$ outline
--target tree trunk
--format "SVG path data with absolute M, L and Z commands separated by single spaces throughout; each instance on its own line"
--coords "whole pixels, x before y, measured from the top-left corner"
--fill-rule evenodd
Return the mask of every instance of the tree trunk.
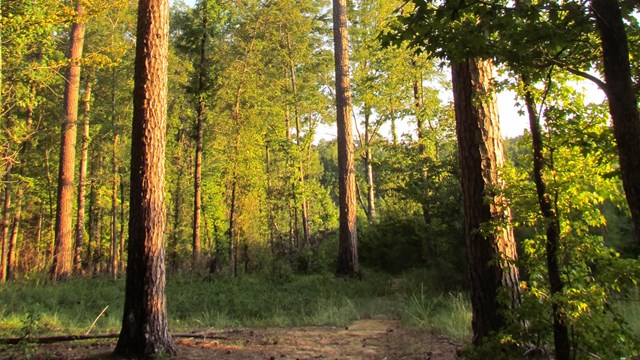
M 84 18 L 84 9 L 80 2 L 76 2 L 76 9 L 78 20 L 72 25 L 69 43 L 69 48 L 67 57 L 70 61 L 65 78 L 64 106 L 65 112 L 65 118 L 62 124 L 58 186 L 55 232 L 55 247 L 51 275 L 54 280 L 67 277 L 73 272 L 73 227 L 72 220 L 74 189 L 73 190 L 75 161 L 76 132 L 80 76 L 80 65 L 79 61 L 82 56 L 85 29 Z
M 391 142 L 394 146 L 399 144 L 398 143 L 398 133 L 396 129 L 396 112 L 394 107 L 393 106 L 393 97 L 389 97 L 389 119 L 391 119 Z
M 53 183 L 50 166 L 50 156 L 49 156 L 51 149 L 47 149 L 45 152 L 45 165 L 47 184 L 48 206 L 48 216 L 50 239 L 48 243 L 47 250 L 47 261 L 50 261 L 49 265 L 53 263 L 54 251 L 55 244 L 54 217 L 53 185 Z
M 422 81 L 421 76 L 415 76 L 412 83 L 414 101 L 418 146 L 421 158 L 427 158 L 426 144 L 425 143 L 426 139 L 424 119 L 422 115 Z M 423 214 L 423 218 L 426 225 L 430 225 L 432 220 L 429 205 L 426 198 L 421 205 Z M 425 184 L 428 179 L 428 169 L 424 166 L 422 169 L 422 179 Z M 412 65 L 415 71 L 419 72 L 416 59 L 412 59 Z
M 114 67 L 111 74 L 111 111 L 112 133 L 113 138 L 112 145 L 112 173 L 111 200 L 110 223 L 110 249 L 108 267 L 109 273 L 114 280 L 117 279 L 118 265 L 118 244 L 117 221 L 117 200 L 118 184 L 117 161 L 117 147 L 118 139 L 116 107 L 116 72 Z
M 122 273 L 125 269 L 125 238 L 124 234 L 125 228 L 125 224 L 124 220 L 125 214 L 125 193 L 123 176 L 120 174 L 120 214 L 119 249 L 119 269 Z
M 109 269 L 111 275 L 114 280 L 117 279 L 119 265 L 118 267 L 119 244 L 118 237 L 117 221 L 118 213 L 117 198 L 119 186 L 117 167 L 117 151 L 118 135 L 116 132 L 114 122 L 114 129 L 112 151 L 112 183 L 111 200 L 112 204 L 111 208 L 110 225 L 110 236 L 111 240 Z
M 92 84 L 92 79 L 87 79 L 83 103 L 84 107 L 83 122 L 83 129 L 81 143 L 81 154 L 79 170 L 77 202 L 77 217 L 75 237 L 75 245 L 74 268 L 74 273 L 80 273 L 82 269 L 82 263 L 84 240 L 84 230 L 85 226 L 84 222 L 85 212 L 85 190 L 86 185 L 89 139 L 89 118 Z
M 7 279 L 9 244 L 9 239 L 8 234 L 10 223 L 10 218 L 11 190 L 10 186 L 11 180 L 10 173 L 11 175 L 11 165 L 8 165 L 5 175 L 5 184 L 2 228 L 2 242 L 0 262 L 0 284 L 5 283 Z
M 472 306 L 473 310 L 473 344 L 478 345 L 493 332 L 497 332 L 507 324 L 504 313 L 519 304 L 518 277 L 518 270 L 514 263 L 517 256 L 513 232 L 510 225 L 511 213 L 501 194 L 503 183 L 499 176 L 499 169 L 503 166 L 504 157 L 496 104 L 492 86 L 493 64 L 488 60 L 467 59 L 461 62 L 452 64 L 452 79 L 462 187 L 465 222 L 465 233 L 470 273 Z M 504 298 L 502 291 L 509 296 Z
M 183 149 L 185 146 L 185 130 L 179 127 L 177 135 L 177 150 L 173 161 L 176 166 L 176 173 L 177 171 L 176 180 L 175 191 L 172 197 L 173 206 L 171 238 L 171 241 L 168 245 L 169 252 L 176 248 L 178 244 L 183 237 L 181 226 L 182 222 L 183 186 L 184 173 L 185 169 L 185 162 L 183 158 Z
M 198 82 L 198 102 L 196 124 L 195 164 L 194 169 L 194 198 L 193 221 L 192 258 L 192 268 L 197 269 L 200 263 L 201 247 L 201 218 L 202 196 L 202 155 L 204 128 L 205 116 L 205 91 L 206 57 L 207 31 L 208 21 L 206 1 L 202 1 L 202 32 L 200 48 L 200 52 Z
M 98 190 L 99 184 L 97 179 L 101 177 L 103 163 L 102 154 L 98 149 L 98 152 L 92 161 L 90 171 L 93 176 L 91 183 L 89 198 L 89 223 L 87 253 L 84 266 L 88 269 L 95 273 L 100 273 L 101 252 L 101 227 L 102 209 L 98 201 Z
M 376 217 L 375 194 L 375 190 L 373 168 L 373 154 L 371 146 L 373 134 L 370 134 L 370 121 L 371 111 L 369 107 L 365 104 L 365 127 L 364 142 L 365 150 L 364 163 L 366 171 L 367 189 L 367 214 L 369 222 L 373 222 Z
M 21 217 L 23 190 L 19 185 L 17 192 L 17 203 L 16 203 L 14 216 L 12 224 L 12 229 L 9 241 L 9 246 L 7 260 L 7 279 L 11 280 L 15 278 L 16 269 L 17 267 L 17 240 Z
M 591 4 L 597 27 L 600 33 L 603 58 L 604 75 L 606 84 L 606 92 L 616 140 L 623 185 L 634 225 L 635 233 L 636 247 L 640 249 L 640 140 L 640 118 L 636 94 L 633 88 L 630 66 L 630 57 L 626 32 L 619 5 L 617 0 L 592 0 Z
M 545 161 L 543 153 L 543 142 L 540 123 L 533 97 L 529 89 L 530 84 L 523 78 L 525 89 L 525 101 L 528 114 L 532 138 L 533 156 L 533 173 L 539 207 L 545 220 L 546 232 L 546 260 L 551 293 L 552 297 L 557 294 L 562 292 L 564 285 L 561 279 L 558 258 L 558 251 L 560 236 L 560 223 L 547 190 L 543 172 Z M 570 342 L 568 329 L 562 318 L 557 301 L 552 301 L 552 307 L 555 353 L 557 360 L 570 360 Z
M 236 200 L 237 182 L 236 178 L 237 176 L 236 171 L 234 166 L 233 174 L 230 204 L 229 215 L 229 234 L 228 249 L 230 272 L 231 277 L 237 277 L 237 253 L 236 246 L 237 248 L 236 239 Z
M 336 275 L 341 276 L 354 277 L 359 276 L 357 242 L 356 213 L 357 212 L 354 161 L 354 147 L 351 118 L 351 98 L 349 73 L 348 24 L 346 0 L 333 0 L 333 26 L 335 68 L 337 130 L 338 152 L 339 200 L 339 241 L 338 264 Z
M 276 228 L 273 205 L 273 196 L 272 192 L 271 171 L 270 144 L 268 140 L 265 144 L 265 163 L 266 185 L 267 218 L 267 222 L 269 231 L 269 247 L 272 257 L 275 257 L 275 240 L 276 236 L 275 234 Z M 265 134 L 265 138 L 267 137 Z
M 308 247 L 310 244 L 310 232 L 308 214 L 308 207 L 305 192 L 305 182 L 304 163 L 302 154 L 304 150 L 303 147 L 301 135 L 301 122 L 299 110 L 297 84 L 295 70 L 295 64 L 293 58 L 293 53 L 289 37 L 287 33 L 287 46 L 289 61 L 289 69 L 291 84 L 293 99 L 295 124 L 296 128 L 296 144 L 298 152 L 298 166 L 299 178 L 298 180 L 300 188 L 296 192 L 294 189 L 294 195 L 300 193 L 301 199 L 300 210 L 301 210 L 303 233 L 303 244 Z
M 169 332 L 166 312 L 164 246 L 165 218 L 165 169 L 164 165 L 167 100 L 167 80 L 169 12 L 169 0 L 139 0 L 134 85 L 134 97 L 131 156 L 130 199 L 128 260 L 122 329 L 114 352 L 116 356 L 131 358 L 145 358 L 176 354 L 174 342 Z
M 38 211 L 36 227 L 36 247 L 37 254 L 36 259 L 37 267 L 39 270 L 44 268 L 46 259 L 44 252 L 40 250 L 40 245 L 42 242 L 42 228 L 44 215 L 44 211 L 42 202 L 40 202 L 39 211 Z

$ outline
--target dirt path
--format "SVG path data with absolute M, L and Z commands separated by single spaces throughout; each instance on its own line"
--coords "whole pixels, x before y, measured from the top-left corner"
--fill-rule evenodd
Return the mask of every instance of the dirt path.
M 359 320 L 347 327 L 312 327 L 249 329 L 214 331 L 197 334 L 210 336 L 210 339 L 194 338 L 178 338 L 178 354 L 174 359 L 228 359 L 232 360 L 251 359 L 372 359 L 380 360 L 411 359 L 429 360 L 442 359 L 456 359 L 456 350 L 458 346 L 445 337 L 431 334 L 424 331 L 402 328 L 397 320 Z M 93 343 L 79 342 L 36 346 L 30 350 L 36 353 L 27 354 L 23 348 L 16 347 L 0 350 L 0 359 L 22 359 L 28 357 L 32 359 L 107 359 L 115 345 L 114 341 Z

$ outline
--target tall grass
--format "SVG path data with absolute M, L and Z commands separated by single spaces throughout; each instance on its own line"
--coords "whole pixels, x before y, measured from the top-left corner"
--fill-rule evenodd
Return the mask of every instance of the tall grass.
M 218 328 L 281 326 L 345 325 L 355 320 L 380 317 L 401 318 L 407 325 L 424 327 L 445 334 L 459 340 L 467 338 L 470 319 L 468 302 L 462 295 L 450 294 L 431 296 L 414 282 L 415 276 L 411 275 L 395 279 L 383 273 L 365 273 L 363 281 L 337 279 L 329 273 L 310 275 L 295 275 L 284 281 L 267 276 L 246 276 L 235 279 L 224 277 L 208 279 L 195 275 L 173 275 L 167 281 L 167 301 L 171 330 L 178 332 L 200 329 Z M 108 305 L 108 309 L 97 322 L 91 333 L 117 332 L 120 328 L 124 298 L 124 279 L 115 281 L 105 278 L 78 278 L 56 284 L 32 281 L 19 284 L 8 284 L 0 289 L 0 336 L 45 335 L 55 333 L 85 333 L 101 311 Z
M 414 292 L 406 297 L 402 309 L 401 315 L 404 323 L 410 326 L 425 328 L 445 335 L 457 341 L 465 341 L 470 338 L 472 332 L 471 327 L 472 309 L 469 301 L 462 293 L 450 293 L 435 295 L 427 294 L 422 285 L 419 292 Z
M 331 274 L 294 276 L 288 282 L 277 281 L 261 276 L 248 276 L 237 278 L 204 279 L 198 276 L 180 275 L 169 278 L 167 282 L 167 303 L 171 327 L 175 332 L 190 329 L 263 326 L 344 325 L 356 319 L 378 316 L 395 316 L 397 312 L 397 297 L 387 286 L 389 279 L 388 275 L 371 273 L 362 281 L 348 281 L 334 278 Z M 19 336 L 27 332 L 33 335 L 56 333 L 85 333 L 101 311 L 108 306 L 108 310 L 97 322 L 93 332 L 109 332 L 119 330 L 124 299 L 124 279 L 115 281 L 104 278 L 80 278 L 54 284 L 31 282 L 16 284 L 8 284 L 0 288 L 0 336 Z

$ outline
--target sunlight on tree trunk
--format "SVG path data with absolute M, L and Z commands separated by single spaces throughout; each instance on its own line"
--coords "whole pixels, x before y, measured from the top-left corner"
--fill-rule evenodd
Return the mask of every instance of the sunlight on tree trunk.
M 78 182 L 77 209 L 75 238 L 74 272 L 79 274 L 82 270 L 85 222 L 85 193 L 87 173 L 87 167 L 89 144 L 89 124 L 90 120 L 89 116 L 93 78 L 87 79 L 83 103 L 84 108 L 83 119 L 83 127 L 81 143 L 81 152 Z
M 165 205 L 165 140 L 167 107 L 167 83 L 169 8 L 168 0 L 139 0 L 134 86 L 134 107 L 131 149 L 131 179 L 130 202 L 128 260 L 122 329 L 114 353 L 118 356 L 141 358 L 157 357 L 176 354 L 174 342 L 169 332 L 166 308 L 165 285 L 164 243 L 166 214 Z
M 504 165 L 504 156 L 498 118 L 496 101 L 492 83 L 493 79 L 493 65 L 490 60 L 468 60 L 452 64 L 452 76 L 455 112 L 464 207 L 465 230 L 471 285 L 471 296 L 473 311 L 473 344 L 479 344 L 493 332 L 501 330 L 507 323 L 503 312 L 519 305 L 518 270 L 514 262 L 517 258 L 515 242 L 511 225 L 511 212 L 501 193 L 504 184 L 499 175 L 500 168 Z M 500 299 L 502 290 L 508 295 L 504 304 Z
M 84 7 L 78 1 L 75 9 L 77 18 L 71 29 L 67 59 L 71 62 L 67 68 L 64 98 L 65 119 L 62 124 L 62 136 L 60 150 L 57 203 L 55 229 L 55 247 L 51 275 L 54 280 L 67 277 L 72 274 L 74 253 L 73 242 L 73 225 L 72 220 L 74 189 L 75 151 L 77 130 L 76 132 L 79 94 L 80 74 L 80 61 L 82 54 L 84 42 L 85 26 L 83 17 L 85 16 Z
M 357 241 L 356 216 L 357 209 L 356 200 L 356 195 L 354 149 L 351 112 L 351 95 L 349 73 L 349 61 L 347 5 L 345 0 L 333 0 L 333 27 L 334 44 L 337 129 L 338 145 L 339 209 L 339 237 L 338 266 L 336 272 L 337 276 L 355 277 L 359 276 Z

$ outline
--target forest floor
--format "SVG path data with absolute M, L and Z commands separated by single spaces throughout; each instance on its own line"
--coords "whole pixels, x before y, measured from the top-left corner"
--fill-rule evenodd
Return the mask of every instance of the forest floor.
M 433 334 L 423 329 L 414 329 L 402 327 L 399 321 L 387 319 L 357 320 L 347 327 L 328 326 L 277 328 L 252 328 L 194 332 L 194 338 L 182 337 L 177 339 L 178 353 L 173 359 L 211 359 L 215 358 L 235 360 L 244 359 L 396 359 L 418 359 L 422 360 L 441 359 L 456 359 L 460 346 L 444 336 Z M 108 359 L 115 345 L 115 339 L 104 341 L 85 341 L 40 345 L 16 346 L 0 348 L 0 359 Z

